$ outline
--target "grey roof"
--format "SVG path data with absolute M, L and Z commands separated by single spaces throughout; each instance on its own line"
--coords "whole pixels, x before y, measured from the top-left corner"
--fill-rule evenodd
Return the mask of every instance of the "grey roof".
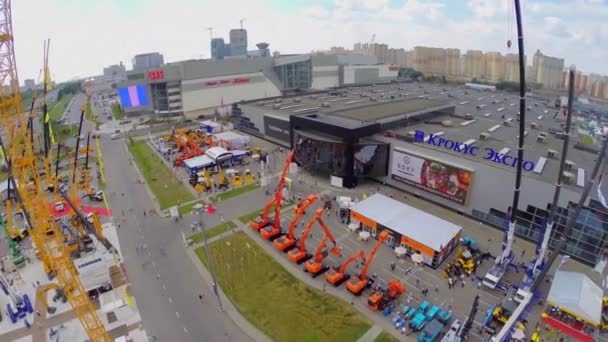
M 446 103 L 442 101 L 431 100 L 427 99 L 409 99 L 405 100 L 375 104 L 351 109 L 345 109 L 333 112 L 330 114 L 337 116 L 358 120 L 365 122 L 371 122 L 403 114 L 416 112 L 433 108 L 444 106 Z
M 600 324 L 601 320 L 603 290 L 583 273 L 562 271 L 557 271 L 554 277 L 547 301 L 552 304 L 569 311 L 586 320 L 595 324 Z
M 218 76 L 266 71 L 272 68 L 273 61 L 271 57 L 261 57 L 257 58 L 228 59 L 222 60 L 190 60 L 167 64 L 170 65 L 179 65 L 182 71 L 183 79 L 191 79 L 204 78 Z
M 454 236 L 460 232 L 462 228 L 454 224 L 381 194 L 377 193 L 355 204 L 351 210 L 360 214 L 402 235 L 406 236 L 435 250 L 439 250 L 443 247 L 447 246 Z

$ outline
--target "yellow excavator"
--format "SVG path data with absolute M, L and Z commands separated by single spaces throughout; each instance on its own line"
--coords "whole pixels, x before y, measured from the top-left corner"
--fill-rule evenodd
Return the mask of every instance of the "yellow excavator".
M 253 183 L 253 177 L 250 169 L 246 169 L 245 174 L 245 184 L 248 184 Z
M 241 171 L 237 170 L 236 169 L 233 175 L 232 183 L 233 187 L 235 187 L 243 185 L 243 179 L 241 175 Z
M 230 183 L 225 174 L 222 168 L 218 166 L 218 181 L 217 185 L 219 189 L 226 189 L 228 188 Z

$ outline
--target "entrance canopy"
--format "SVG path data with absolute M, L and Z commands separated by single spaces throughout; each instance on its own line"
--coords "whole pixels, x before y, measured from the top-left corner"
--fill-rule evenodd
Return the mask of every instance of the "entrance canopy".
M 357 203 L 351 207 L 351 212 L 354 212 L 353 218 L 357 219 L 368 225 L 380 224 L 397 233 L 409 238 L 434 250 L 439 251 L 450 243 L 454 237 L 461 231 L 461 227 L 452 223 L 420 210 L 381 194 L 377 193 Z
M 583 273 L 562 271 L 557 271 L 554 278 L 547 300 L 550 304 L 554 305 L 565 311 L 574 315 L 578 318 L 597 326 L 601 323 L 602 303 L 602 297 L 603 293 L 602 289 Z

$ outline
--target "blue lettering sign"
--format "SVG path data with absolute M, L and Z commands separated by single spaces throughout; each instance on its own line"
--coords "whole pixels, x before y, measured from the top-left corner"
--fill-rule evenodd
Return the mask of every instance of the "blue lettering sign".
M 477 157 L 480 148 L 444 138 L 431 133 L 427 139 L 427 143 L 434 146 L 441 147 L 457 152 L 471 155 Z M 493 149 L 487 147 L 483 149 L 486 153 L 483 159 L 491 161 L 505 166 L 516 167 L 519 158 L 512 157 L 502 153 L 497 152 Z M 425 132 L 416 129 L 414 137 L 414 142 L 425 143 Z M 522 165 L 522 169 L 526 171 L 531 171 L 535 168 L 535 163 L 526 159 Z

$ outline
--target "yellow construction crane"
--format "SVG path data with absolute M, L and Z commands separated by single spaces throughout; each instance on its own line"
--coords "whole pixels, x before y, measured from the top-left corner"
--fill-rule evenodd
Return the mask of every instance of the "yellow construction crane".
M 5 161 L 9 174 L 9 181 L 13 186 L 16 199 L 21 204 L 24 217 L 35 246 L 46 271 L 54 274 L 57 278 L 59 287 L 62 288 L 76 315 L 83 325 L 91 341 L 113 341 L 98 317 L 95 308 L 81 282 L 74 264 L 64 243 L 63 235 L 55 222 L 41 181 L 34 151 L 33 141 L 28 124 L 29 118 L 24 112 L 17 74 L 15 58 L 11 16 L 11 0 L 0 0 L 0 66 L 0 122 L 4 135 L 0 143 L 0 156 Z

